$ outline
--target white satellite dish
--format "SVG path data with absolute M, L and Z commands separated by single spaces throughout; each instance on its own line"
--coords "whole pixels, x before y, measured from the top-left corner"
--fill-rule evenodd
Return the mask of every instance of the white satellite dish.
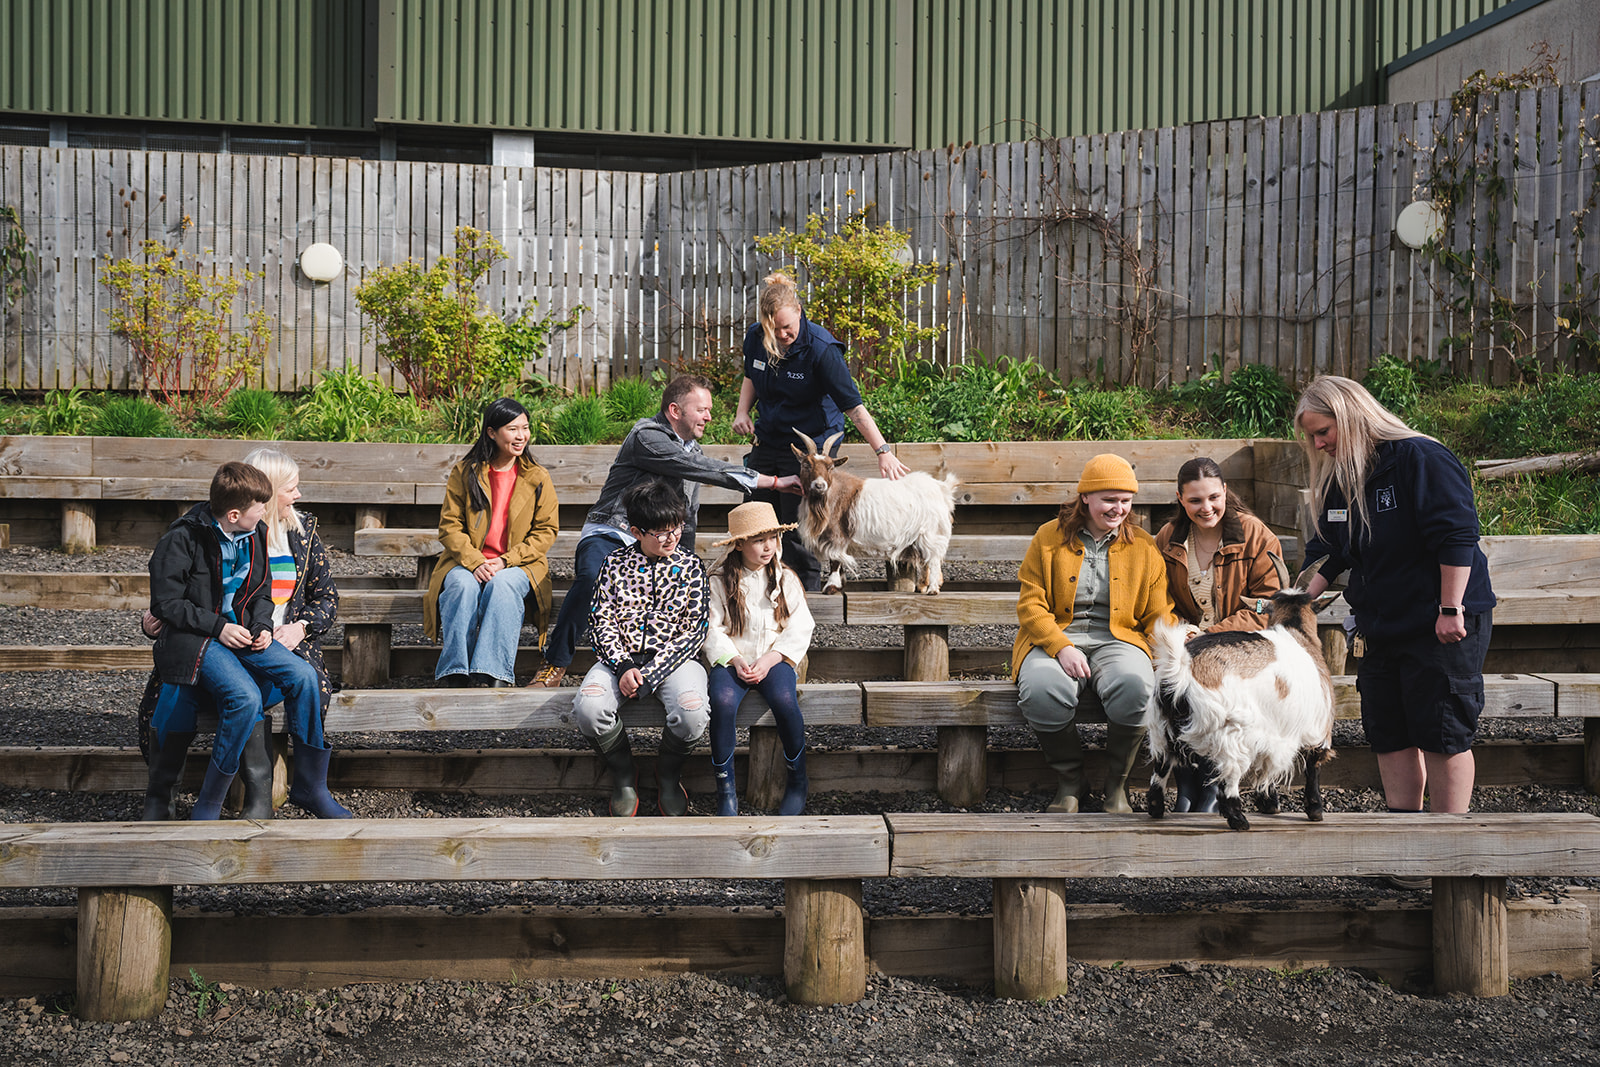
M 1432 201 L 1416 201 L 1405 207 L 1400 213 L 1394 225 L 1395 234 L 1402 243 L 1412 249 L 1421 249 L 1431 240 L 1435 240 L 1442 235 L 1444 228 L 1444 215 Z

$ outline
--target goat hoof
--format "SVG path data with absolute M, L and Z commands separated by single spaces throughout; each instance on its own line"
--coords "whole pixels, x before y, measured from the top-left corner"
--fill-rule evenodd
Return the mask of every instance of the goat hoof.
M 1318 809 L 1309 809 L 1306 813 L 1309 821 L 1318 822 L 1323 821 L 1324 809 L 1316 808 Z
M 1248 819 L 1242 814 L 1235 816 L 1231 815 L 1227 817 L 1229 829 L 1235 831 L 1244 831 L 1249 829 L 1250 825 Z

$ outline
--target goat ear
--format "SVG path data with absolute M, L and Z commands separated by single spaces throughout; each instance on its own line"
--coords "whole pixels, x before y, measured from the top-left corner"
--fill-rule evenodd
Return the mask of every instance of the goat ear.
M 836 467 L 844 465 L 847 462 L 848 456 L 841 455 L 833 459 L 833 465 Z
M 791 445 L 791 450 L 802 464 L 807 460 L 808 454 L 804 452 L 799 448 L 797 446 Z
M 1244 609 L 1264 614 L 1268 605 L 1272 602 L 1270 597 L 1262 598 L 1240 595 L 1240 604 Z
M 1314 599 L 1311 606 L 1314 614 L 1319 613 L 1334 602 L 1342 593 L 1342 591 L 1331 591 L 1325 592 Z
M 1330 557 L 1325 555 L 1307 564 L 1296 579 L 1294 587 L 1298 589 L 1304 590 L 1311 579 L 1317 575 Z

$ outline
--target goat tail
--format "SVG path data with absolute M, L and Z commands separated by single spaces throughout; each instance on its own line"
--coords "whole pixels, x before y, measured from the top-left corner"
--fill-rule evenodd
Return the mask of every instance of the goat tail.
M 1189 674 L 1192 660 L 1185 641 L 1194 628 L 1186 623 L 1165 618 L 1157 623 L 1151 636 L 1156 679 L 1159 685 L 1170 691 L 1175 688 L 1177 682 Z

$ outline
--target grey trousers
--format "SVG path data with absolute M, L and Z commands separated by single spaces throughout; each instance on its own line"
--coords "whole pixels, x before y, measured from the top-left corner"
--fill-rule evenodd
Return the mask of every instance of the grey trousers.
M 1142 726 L 1146 708 L 1154 694 L 1154 676 L 1151 658 L 1139 647 L 1114 639 L 1088 647 L 1078 644 L 1089 660 L 1090 678 L 1079 680 L 1068 676 L 1055 658 L 1035 646 L 1026 656 L 1018 676 L 1019 711 L 1037 732 L 1053 733 L 1073 723 L 1079 703 L 1087 697 L 1098 697 L 1110 722 L 1125 726 Z
M 668 676 L 651 696 L 660 701 L 665 711 L 665 727 L 685 742 L 694 743 L 705 733 L 710 717 L 710 709 L 706 669 L 698 659 L 690 659 Z M 623 700 L 617 677 L 604 663 L 598 663 L 586 673 L 573 705 L 577 728 L 584 737 L 593 738 L 610 730 L 616 721 L 618 709 Z

